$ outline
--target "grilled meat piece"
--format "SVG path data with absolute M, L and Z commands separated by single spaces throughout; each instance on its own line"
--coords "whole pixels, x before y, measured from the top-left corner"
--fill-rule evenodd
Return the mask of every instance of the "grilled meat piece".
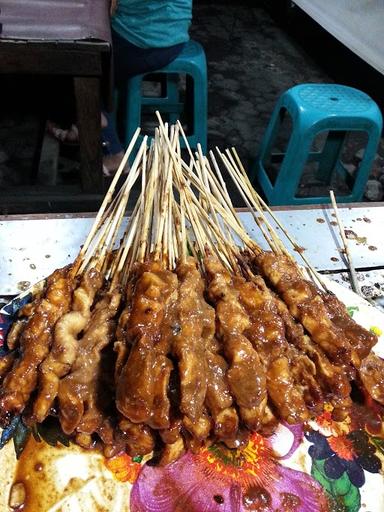
M 254 259 L 260 271 L 277 290 L 279 294 L 287 305 L 292 316 L 300 321 L 306 330 L 311 334 L 313 341 L 319 345 L 333 362 L 339 365 L 354 363 L 358 364 L 359 358 L 355 350 L 353 350 L 348 340 L 341 329 L 333 324 L 323 300 L 320 292 L 313 283 L 307 281 L 303 278 L 297 265 L 288 257 L 284 255 L 277 255 L 271 252 L 263 252 Z
M 375 354 L 371 353 L 363 360 L 359 372 L 362 383 L 372 398 L 384 406 L 384 360 Z
M 301 355 L 296 353 L 286 340 L 284 323 L 277 309 L 274 298 L 269 291 L 261 278 L 255 277 L 253 281 L 242 282 L 238 284 L 240 302 L 248 313 L 251 323 L 245 333 L 257 351 L 264 366 L 267 378 L 266 384 L 269 397 L 277 411 L 280 418 L 290 423 L 298 423 L 308 419 L 309 415 L 304 398 L 304 389 L 306 384 L 310 379 L 310 387 L 315 387 L 316 383 L 308 369 L 302 366 L 308 361 L 303 362 Z M 301 373 L 298 375 L 299 363 Z M 317 397 L 318 402 L 322 397 Z
M 22 412 L 26 405 L 32 392 L 37 387 L 38 367 L 48 354 L 52 341 L 53 330 L 56 323 L 70 308 L 72 300 L 72 292 L 76 282 L 70 273 L 70 266 L 56 270 L 47 280 L 47 287 L 44 295 L 36 306 L 20 337 L 20 346 L 21 356 L 4 380 L 0 394 L 0 419 L 2 425 L 6 425 L 13 415 Z
M 120 303 L 121 295 L 117 288 L 111 292 L 108 292 L 95 304 L 88 327 L 85 331 L 83 337 L 79 340 L 76 359 L 72 366 L 70 373 L 60 380 L 58 393 L 59 409 L 59 417 L 62 428 L 65 433 L 70 434 L 82 423 L 81 433 L 94 433 L 104 419 L 103 413 L 98 403 L 99 395 L 98 383 L 101 377 L 100 372 L 102 368 L 101 361 L 101 352 L 113 339 L 116 326 L 114 320 Z
M 95 269 L 89 269 L 84 275 L 79 286 L 73 293 L 73 298 L 72 311 L 66 314 L 56 323 L 51 351 L 39 367 L 39 387 L 38 394 L 33 407 L 33 417 L 38 422 L 42 422 L 48 414 L 58 393 L 59 383 L 60 379 L 69 373 L 76 358 L 77 350 L 79 346 L 78 336 L 87 326 L 91 317 L 91 308 L 96 294 L 102 285 L 103 279 L 100 273 Z
M 205 303 L 203 296 L 204 285 L 193 258 L 189 258 L 186 263 L 179 265 L 177 272 L 179 278 L 178 301 L 178 323 L 179 331 L 174 337 L 172 343 L 172 352 L 177 359 L 180 381 L 180 392 L 181 396 L 180 405 L 181 412 L 187 416 L 191 422 L 197 422 L 202 415 L 207 389 L 207 370 L 206 349 L 203 335 L 205 316 L 210 314 L 210 319 L 214 323 L 214 310 Z
M 373 333 L 367 330 L 355 322 L 348 313 L 348 312 L 345 306 L 334 294 L 328 293 L 322 293 L 322 297 L 324 301 L 329 316 L 333 324 L 342 330 L 345 336 L 358 356 L 360 360 L 364 359 L 369 353 L 378 340 L 377 336 Z
M 261 422 L 266 399 L 266 375 L 257 353 L 244 333 L 250 326 L 250 321 L 249 317 L 239 301 L 239 280 L 235 281 L 230 274 L 215 256 L 209 256 L 204 259 L 204 264 L 208 278 L 208 297 L 215 304 L 218 333 L 222 341 L 226 358 L 229 364 L 227 375 L 230 390 L 239 407 L 241 417 L 251 429 L 255 429 Z
M 156 376 L 163 379 L 169 376 L 167 363 L 165 372 L 153 372 L 154 368 L 160 364 L 156 361 L 159 356 L 164 357 L 164 347 L 169 343 L 168 334 L 162 338 L 161 326 L 166 314 L 167 306 L 173 304 L 177 290 L 177 276 L 172 272 L 165 270 L 159 262 L 150 262 L 141 266 L 132 301 L 132 308 L 128 324 L 127 335 L 128 343 L 132 346 L 127 361 L 122 370 L 117 383 L 116 396 L 116 404 L 118 409 L 126 418 L 135 423 L 150 423 L 154 413 L 154 398 L 156 386 Z M 168 408 L 169 406 L 167 397 L 163 395 L 163 407 Z M 168 388 L 163 382 L 161 389 Z M 165 417 L 169 414 L 165 411 Z M 163 364 L 164 359 L 160 359 Z M 166 428 L 163 423 L 162 428 Z
M 147 454 L 151 453 L 155 445 L 153 436 L 149 427 L 143 424 L 136 424 L 125 418 L 122 418 L 119 423 L 119 427 L 124 436 L 127 452 L 131 457 L 147 455 Z
M 340 420 L 346 417 L 350 410 L 352 402 L 350 396 L 351 388 L 348 377 L 345 372 L 344 369 L 332 363 L 321 348 L 313 342 L 309 336 L 305 334 L 303 327 L 292 318 L 287 307 L 283 301 L 276 297 L 276 303 L 285 324 L 287 340 L 308 356 L 315 365 L 316 369 L 316 378 L 322 389 L 324 396 L 324 400 L 331 402 L 335 409 L 334 414 Z
M 4 379 L 7 374 L 11 369 L 16 359 L 16 353 L 17 352 L 13 351 L 5 355 L 0 358 L 0 382 Z

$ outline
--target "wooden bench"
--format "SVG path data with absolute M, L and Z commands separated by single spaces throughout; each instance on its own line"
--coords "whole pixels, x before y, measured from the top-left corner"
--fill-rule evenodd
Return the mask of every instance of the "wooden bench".
M 108 0 L 87 0 L 80 2 L 76 0 L 68 0 L 62 4 L 53 0 L 28 0 L 2 0 L 0 16 L 1 29 L 0 38 L 0 74 L 19 75 L 71 76 L 73 80 L 80 144 L 80 157 L 81 191 L 85 196 L 93 197 L 101 193 L 103 188 L 100 116 L 102 101 L 108 104 L 111 94 L 111 43 Z M 37 169 L 44 133 L 41 128 L 39 136 L 39 144 L 34 158 L 33 167 Z M 31 200 L 42 200 L 41 196 L 35 186 L 31 186 Z M 4 201 L 15 201 L 15 197 L 2 197 L 1 202 L 4 206 Z

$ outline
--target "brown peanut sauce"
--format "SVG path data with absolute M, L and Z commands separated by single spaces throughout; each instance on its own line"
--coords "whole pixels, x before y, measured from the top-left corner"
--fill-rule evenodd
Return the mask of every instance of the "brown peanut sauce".
M 76 465 L 76 457 L 84 453 L 83 449 L 74 445 L 67 447 L 62 446 L 54 447 L 50 446 L 44 442 L 38 442 L 31 436 L 20 458 L 17 463 L 13 483 L 9 490 L 8 511 L 33 512 L 48 510 L 64 498 L 75 493 L 84 487 L 96 474 L 100 487 L 107 482 L 106 478 L 99 474 L 98 468 L 103 471 L 103 459 L 101 455 L 95 454 L 88 455 L 96 458 L 90 462 L 95 475 L 89 475 L 88 480 L 66 474 L 61 467 L 61 457 L 68 456 L 74 456 L 72 464 Z M 92 505 L 92 510 L 96 512 L 109 512 L 107 504 L 109 500 L 108 492 L 105 493 L 105 505 L 98 505 L 91 498 L 88 503 Z

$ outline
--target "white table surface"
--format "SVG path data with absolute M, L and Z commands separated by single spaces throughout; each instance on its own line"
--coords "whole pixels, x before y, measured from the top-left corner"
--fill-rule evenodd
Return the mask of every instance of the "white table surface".
M 0 295 L 16 295 L 27 286 L 36 282 L 47 276 L 55 269 L 71 262 L 75 257 L 89 230 L 93 220 L 93 214 L 76 215 L 70 214 L 52 215 L 8 216 L 0 217 Z M 305 255 L 317 270 L 337 273 L 347 269 L 340 250 L 342 246 L 337 226 L 333 225 L 335 220 L 329 206 L 298 209 L 292 208 L 274 211 L 286 228 L 304 250 Z M 349 243 L 355 267 L 366 272 L 376 269 L 379 274 L 384 267 L 384 206 L 348 206 L 340 207 L 340 215 L 346 229 L 351 237 Z M 250 213 L 239 212 L 240 217 L 250 235 L 264 247 L 267 246 Z M 302 262 L 297 252 L 292 251 L 297 260 Z

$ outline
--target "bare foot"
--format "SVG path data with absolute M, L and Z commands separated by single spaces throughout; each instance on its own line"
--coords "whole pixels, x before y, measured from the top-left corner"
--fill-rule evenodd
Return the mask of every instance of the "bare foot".
M 47 121 L 47 131 L 55 138 L 61 142 L 69 144 L 79 144 L 79 132 L 78 127 L 73 123 L 69 129 L 63 129 L 59 127 L 55 122 Z M 100 121 L 101 123 L 101 128 L 106 128 L 108 124 L 107 120 L 103 113 L 101 113 Z
M 117 171 L 124 156 L 124 152 L 122 150 L 121 152 L 114 154 L 105 155 L 103 158 L 103 174 L 108 177 L 113 176 Z M 127 162 L 124 169 L 123 174 L 128 174 L 129 170 L 129 165 Z

